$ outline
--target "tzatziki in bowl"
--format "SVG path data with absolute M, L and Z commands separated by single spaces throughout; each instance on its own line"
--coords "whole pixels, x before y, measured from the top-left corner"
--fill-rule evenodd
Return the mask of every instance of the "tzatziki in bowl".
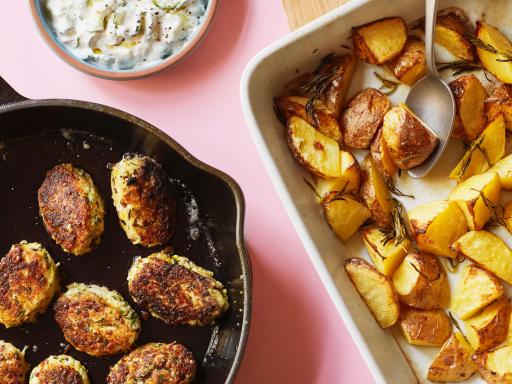
M 185 58 L 200 42 L 207 32 L 212 22 L 219 0 L 31 0 L 31 7 L 41 33 L 52 49 L 67 62 L 82 71 L 99 77 L 113 79 L 133 79 L 147 76 L 176 64 Z

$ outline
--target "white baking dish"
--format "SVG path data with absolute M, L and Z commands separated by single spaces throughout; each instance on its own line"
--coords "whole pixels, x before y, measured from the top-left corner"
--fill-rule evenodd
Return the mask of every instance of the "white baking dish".
M 332 51 L 343 51 L 342 45 L 346 44 L 352 27 L 383 17 L 401 15 L 409 23 L 424 15 L 424 0 L 351 0 L 347 4 L 298 30 L 291 33 L 258 54 L 246 68 L 241 81 L 241 97 L 244 114 L 256 145 L 285 207 L 308 253 L 330 296 L 377 382 L 397 384 L 416 383 L 427 383 L 426 372 L 438 348 L 412 347 L 405 342 L 397 329 L 383 331 L 375 321 L 346 276 L 343 266 L 345 258 L 357 256 L 368 259 L 367 253 L 358 235 L 346 243 L 340 242 L 327 225 L 314 195 L 303 179 L 310 177 L 295 161 L 290 154 L 284 136 L 284 129 L 273 112 L 273 99 L 287 82 L 299 74 L 311 70 L 318 64 L 320 58 Z M 403 176 L 399 183 L 400 190 L 416 195 L 416 200 L 402 199 L 408 209 L 423 202 L 446 198 L 455 184 L 447 180 L 447 175 L 460 157 L 462 149 L 459 143 L 452 142 L 439 167 L 427 178 L 419 182 Z M 512 13 L 512 2 L 508 0 L 441 0 L 440 8 L 455 6 L 463 8 L 473 21 L 483 17 L 510 35 L 511 30 L 507 26 L 507 19 Z M 349 97 L 365 87 L 378 87 L 379 83 L 371 72 L 376 68 L 360 64 L 349 90 Z M 409 87 L 403 86 L 391 97 L 394 103 L 405 100 Z M 483 382 L 476 374 L 468 383 Z M 504 231 L 498 230 L 504 240 L 511 243 Z M 441 57 L 445 52 L 438 48 L 438 53 Z

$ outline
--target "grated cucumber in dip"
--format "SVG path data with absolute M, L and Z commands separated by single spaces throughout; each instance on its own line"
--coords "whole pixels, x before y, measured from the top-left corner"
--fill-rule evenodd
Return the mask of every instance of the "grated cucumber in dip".
M 130 70 L 154 64 L 182 50 L 199 29 L 205 16 L 208 0 L 44 0 L 50 22 L 58 39 L 76 57 L 93 64 L 113 70 Z

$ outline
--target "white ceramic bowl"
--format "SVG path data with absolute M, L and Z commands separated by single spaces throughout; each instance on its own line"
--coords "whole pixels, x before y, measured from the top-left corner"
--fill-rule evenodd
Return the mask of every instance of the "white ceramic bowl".
M 76 57 L 61 44 L 46 16 L 43 7 L 43 0 L 30 0 L 30 7 L 36 24 L 41 35 L 47 44 L 53 51 L 58 56 L 67 63 L 77 69 L 87 74 L 102 78 L 116 80 L 130 80 L 142 78 L 155 74 L 179 64 L 189 56 L 201 43 L 209 31 L 214 21 L 215 16 L 221 0 L 209 0 L 204 19 L 199 29 L 191 40 L 178 52 L 170 56 L 163 60 L 141 67 L 128 70 L 113 70 L 87 62 Z

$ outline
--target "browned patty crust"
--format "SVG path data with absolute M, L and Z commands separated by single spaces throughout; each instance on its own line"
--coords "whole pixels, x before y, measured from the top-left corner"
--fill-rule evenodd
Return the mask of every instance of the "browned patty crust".
M 104 230 L 104 203 L 89 174 L 82 170 L 75 167 L 71 164 L 59 164 L 49 171 L 38 192 L 39 211 L 49 235 L 67 252 L 76 255 L 82 255 L 89 252 L 99 244 L 101 236 Z
M 168 344 L 158 343 L 151 343 L 140 347 L 122 358 L 116 365 L 111 368 L 110 373 L 107 378 L 107 384 L 134 384 L 138 383 L 151 384 L 190 384 L 194 378 L 196 370 L 196 363 L 192 354 L 185 346 L 175 343 Z
M 195 265 L 186 258 L 178 256 L 172 256 L 164 251 L 148 256 L 150 257 L 136 259 L 129 273 L 129 291 L 134 301 L 150 312 L 154 316 L 171 325 L 185 324 L 192 325 L 205 325 L 209 324 L 219 317 L 228 309 L 229 305 L 226 291 L 222 284 L 213 278 L 213 273 Z
M 112 171 L 112 194 L 115 206 L 122 226 L 130 240 L 135 244 L 139 244 L 149 247 L 166 244 L 174 234 L 176 206 L 172 185 L 169 177 L 160 164 L 150 157 L 133 154 L 125 154 L 120 162 L 115 165 Z
M 128 351 L 136 340 L 140 331 L 140 321 L 137 314 L 122 297 L 119 293 L 95 285 L 73 284 L 68 287 L 67 292 L 58 299 L 54 306 L 55 318 L 63 333 L 66 340 L 78 350 L 93 356 L 102 356 L 120 353 Z
M 24 241 L 12 246 L 9 252 L 0 261 L 0 323 L 4 324 L 7 328 L 17 326 L 24 323 L 35 321 L 37 315 L 45 312 L 55 293 L 59 288 L 57 270 L 53 260 L 46 250 L 39 243 L 28 243 Z
M 26 377 L 29 367 L 22 353 L 12 345 L 3 341 L 0 341 L 0 382 L 3 384 L 25 384 L 26 380 Z
M 58 356 L 51 356 L 44 360 L 34 368 L 30 375 L 29 384 L 90 384 L 86 368 L 77 360 L 67 355 L 62 355 Z

